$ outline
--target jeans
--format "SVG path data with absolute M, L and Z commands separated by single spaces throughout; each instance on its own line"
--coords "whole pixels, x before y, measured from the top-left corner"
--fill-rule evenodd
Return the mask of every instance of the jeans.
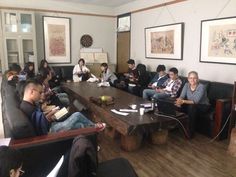
M 150 99 L 151 97 L 155 99 L 155 100 L 169 97 L 171 96 L 165 93 L 159 93 L 152 89 L 145 89 L 143 92 L 143 98 L 146 99 Z
M 80 112 L 76 112 L 72 114 L 72 115 L 62 122 L 53 122 L 51 125 L 50 132 L 54 132 L 65 131 L 73 129 L 75 129 L 87 127 L 94 126 L 94 123 L 92 122 L 88 119 L 82 114 Z

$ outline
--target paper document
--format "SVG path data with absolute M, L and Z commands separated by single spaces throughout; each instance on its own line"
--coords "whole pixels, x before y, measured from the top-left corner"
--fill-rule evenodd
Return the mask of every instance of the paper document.
M 111 109 L 112 112 L 116 114 L 125 116 L 129 115 L 129 113 L 121 112 L 114 109 Z
M 12 138 L 4 138 L 0 139 L 0 146 L 9 146 L 11 139 Z
M 62 156 L 54 168 L 47 176 L 48 177 L 56 177 L 62 164 L 64 160 L 64 156 Z
M 138 112 L 138 110 L 130 109 L 121 109 L 118 111 L 125 112 Z
M 140 104 L 140 106 L 143 106 L 145 108 L 152 107 L 152 103 L 142 103 L 144 104 Z
M 68 113 L 68 111 L 64 106 L 62 109 L 58 111 L 54 114 L 56 118 L 56 119 L 60 119 L 61 118 Z

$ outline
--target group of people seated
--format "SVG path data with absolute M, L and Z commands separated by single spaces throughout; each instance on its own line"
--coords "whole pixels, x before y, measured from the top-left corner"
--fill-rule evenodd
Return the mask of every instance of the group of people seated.
M 178 75 L 178 69 L 174 67 L 170 68 L 167 74 L 165 65 L 158 65 L 156 69 L 156 75 L 149 81 L 149 76 L 146 70 L 146 66 L 142 64 L 135 66 L 135 61 L 130 58 L 127 62 L 129 70 L 118 78 L 109 68 L 107 63 L 103 63 L 100 65 L 101 71 L 100 77 L 97 77 L 90 73 L 90 70 L 86 67 L 85 60 L 81 58 L 74 67 L 73 71 L 73 81 L 76 82 L 85 81 L 92 77 L 96 81 L 107 82 L 112 86 L 126 90 L 136 95 L 141 95 L 145 99 L 154 99 L 154 100 L 171 98 L 175 100 L 175 105 L 188 114 L 189 118 L 189 136 L 193 138 L 197 116 L 202 113 L 207 112 L 210 106 L 205 86 L 199 82 L 198 73 L 194 71 L 189 72 L 188 77 L 188 82 L 184 85 L 181 93 L 179 94 L 180 90 L 182 87 L 182 82 Z M 48 105 L 52 105 L 59 106 L 60 108 L 69 106 L 68 94 L 61 92 L 60 87 L 51 87 L 50 82 L 55 75 L 54 71 L 48 64 L 47 60 L 42 60 L 39 69 L 39 74 L 35 75 L 34 70 L 34 64 L 30 62 L 26 63 L 25 67 L 22 71 L 19 65 L 13 65 L 6 75 L 10 84 L 24 80 L 28 80 L 24 82 L 24 90 L 22 98 L 21 108 L 32 121 L 39 134 L 47 134 L 49 131 L 54 132 L 64 130 L 90 126 L 94 126 L 94 124 L 80 113 L 75 113 L 62 122 L 55 121 L 54 115 L 57 109 L 48 110 Z M 36 77 L 38 79 L 31 79 Z
M 169 73 L 166 73 L 166 69 L 164 65 L 158 65 L 156 70 L 156 74 L 149 84 L 148 84 L 147 88 L 143 90 L 142 97 L 145 99 L 152 99 L 156 100 L 161 99 L 166 99 L 170 98 L 174 100 L 174 104 L 182 111 L 188 114 L 189 122 L 188 131 L 190 139 L 194 136 L 196 125 L 197 118 L 202 114 L 206 113 L 210 108 L 210 104 L 207 95 L 206 87 L 202 84 L 199 81 L 198 73 L 195 71 L 190 71 L 187 78 L 188 82 L 184 86 L 179 96 L 178 93 L 182 87 L 182 82 L 178 75 L 178 70 L 174 67 L 169 69 Z M 129 67 L 129 73 L 124 75 L 129 77 L 130 84 L 136 81 L 137 84 L 140 77 L 139 72 L 137 72 L 135 66 L 134 68 L 134 62 L 131 60 L 128 61 Z M 133 66 L 129 66 L 132 62 Z
M 100 77 L 96 78 L 85 65 L 84 59 L 80 59 L 73 69 L 73 78 L 74 82 L 85 81 L 92 77 L 101 82 L 109 82 L 110 85 L 119 88 L 124 89 L 134 94 L 138 94 L 142 93 L 142 97 L 147 100 L 154 99 L 154 100 L 171 98 L 179 109 L 187 114 L 189 119 L 188 133 L 190 138 L 194 137 L 196 123 L 198 116 L 208 111 L 210 107 L 209 101 L 207 95 L 206 87 L 199 82 L 198 72 L 194 71 L 189 71 L 187 78 L 188 82 L 182 87 L 182 80 L 178 76 L 178 69 L 174 67 L 169 69 L 168 74 L 166 71 L 166 67 L 163 65 L 158 65 L 156 69 L 156 73 L 149 83 L 149 76 L 146 71 L 146 65 L 139 64 L 136 68 L 134 60 L 129 59 L 127 63 L 129 68 L 128 71 L 118 78 L 108 67 L 108 63 L 103 63 L 100 65 L 101 71 Z M 20 66 L 16 64 L 12 65 L 6 75 L 9 84 L 21 88 L 22 90 L 18 90 L 21 101 L 20 108 L 31 121 L 36 131 L 37 135 L 44 135 L 53 132 L 57 132 L 86 127 L 94 127 L 99 131 L 103 130 L 106 125 L 102 123 L 94 123 L 91 121 L 80 112 L 75 112 L 59 121 L 55 119 L 55 114 L 58 110 L 58 108 L 67 107 L 69 106 L 68 94 L 62 92 L 59 86 L 52 88 L 50 82 L 55 75 L 54 71 L 48 64 L 47 60 L 42 60 L 39 69 L 39 73 L 35 75 L 34 63 L 30 62 L 27 63 L 22 71 Z M 22 172 L 22 158 L 18 152 L 6 147 L 0 147 L 0 160 L 8 158 L 13 155 L 15 159 L 14 165 L 9 163 L 7 169 L 5 167 L 1 168 L 1 175 L 14 176 L 19 176 Z M 59 81 L 54 77 L 54 83 Z M 182 88 L 181 93 L 178 94 L 181 88 Z
M 170 98 L 174 100 L 174 104 L 182 111 L 188 114 L 189 120 L 189 136 L 191 139 L 194 135 L 197 118 L 200 115 L 208 111 L 210 107 L 210 104 L 207 96 L 207 92 L 205 86 L 199 82 L 198 72 L 194 71 L 190 71 L 187 78 L 188 82 L 183 86 L 182 80 L 178 76 L 178 69 L 174 67 L 169 69 L 168 74 L 166 71 L 166 67 L 163 65 L 158 65 L 156 69 L 156 73 L 149 83 L 149 76 L 146 70 L 146 66 L 142 64 L 138 64 L 136 68 L 135 62 L 132 58 L 127 61 L 128 67 L 128 71 L 122 75 L 118 78 L 108 67 L 107 63 L 101 63 L 101 74 L 99 79 L 97 80 L 109 82 L 111 86 L 126 90 L 131 93 L 140 96 L 141 94 L 143 98 L 148 100 L 152 99 L 156 100 L 161 99 L 166 99 Z M 74 68 L 73 73 L 73 77 L 74 81 L 81 81 L 87 79 L 82 79 L 84 75 L 88 74 L 90 71 L 85 65 L 84 59 L 80 59 L 78 63 Z M 182 87 L 182 91 L 180 90 Z
M 52 80 L 54 73 L 51 67 L 49 67 L 47 60 L 42 60 L 39 69 L 39 73 L 35 75 L 34 64 L 30 62 L 26 63 L 25 68 L 21 70 L 20 66 L 16 64 L 12 65 L 6 75 L 9 84 L 16 87 L 20 101 L 20 108 L 30 120 L 35 130 L 37 135 L 44 135 L 50 132 L 56 132 L 87 127 L 95 127 L 99 131 L 105 128 L 105 123 L 94 123 L 91 121 L 81 113 L 79 112 L 72 113 L 68 111 L 69 113 L 65 115 L 62 119 L 58 120 L 55 115 L 61 108 L 65 108 L 69 109 L 69 99 L 67 94 L 61 91 L 59 86 L 52 88 L 49 82 Z

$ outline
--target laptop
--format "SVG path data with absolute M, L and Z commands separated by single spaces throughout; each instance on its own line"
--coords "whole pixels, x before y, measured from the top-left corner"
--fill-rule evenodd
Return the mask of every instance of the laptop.
M 175 117 L 179 117 L 184 115 L 185 113 L 177 111 L 177 107 L 175 106 L 174 101 L 170 100 L 172 101 L 168 100 L 157 100 L 157 105 L 158 113 L 161 114 L 168 116 Z

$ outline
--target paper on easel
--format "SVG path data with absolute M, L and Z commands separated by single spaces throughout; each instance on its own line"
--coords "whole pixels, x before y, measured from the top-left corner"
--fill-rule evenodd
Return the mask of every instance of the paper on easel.
M 100 52 L 98 53 L 94 53 L 94 63 L 107 63 L 108 61 L 107 53 L 105 52 Z
M 90 52 L 89 53 L 87 52 L 81 52 L 80 54 L 80 58 L 83 58 L 84 59 L 86 63 L 94 63 L 94 53 Z

